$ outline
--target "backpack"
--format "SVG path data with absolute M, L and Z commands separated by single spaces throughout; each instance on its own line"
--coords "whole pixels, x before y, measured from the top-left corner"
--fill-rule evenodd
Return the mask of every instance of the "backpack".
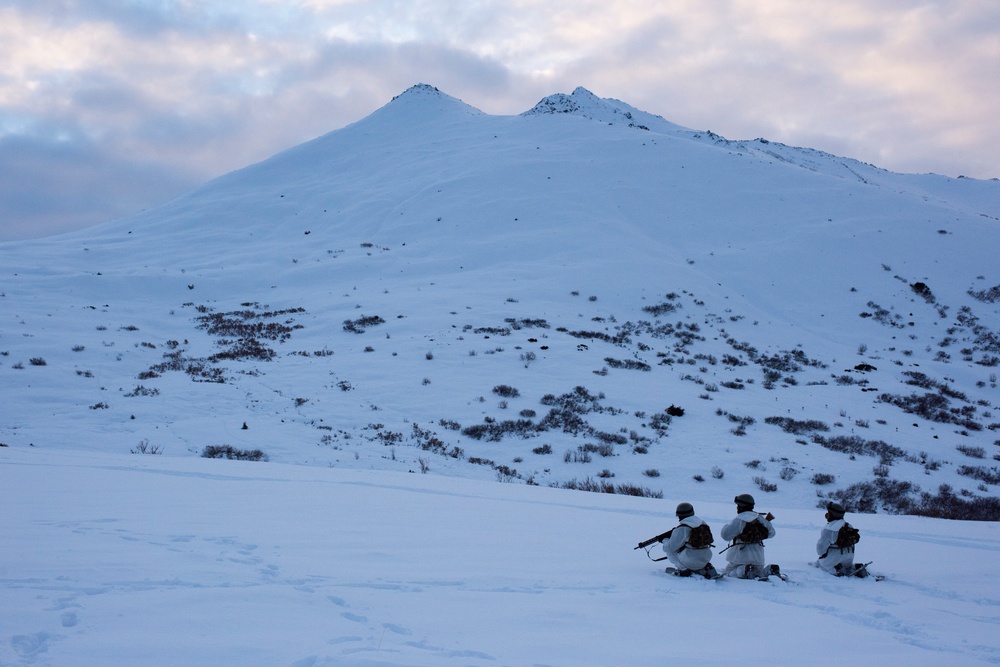
M 836 541 L 832 546 L 842 549 L 849 548 L 853 548 L 860 540 L 860 531 L 846 522 L 839 530 Z
M 702 523 L 701 525 L 691 528 L 687 541 L 684 546 L 694 549 L 698 549 L 713 546 L 714 538 L 708 523 Z
M 743 543 L 755 543 L 762 544 L 764 540 L 768 538 L 768 529 L 760 520 L 754 520 L 746 523 L 738 537 L 738 540 Z

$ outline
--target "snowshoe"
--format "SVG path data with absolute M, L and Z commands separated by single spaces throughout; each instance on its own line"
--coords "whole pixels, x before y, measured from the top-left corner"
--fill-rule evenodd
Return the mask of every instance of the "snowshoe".
M 871 578 L 875 581 L 885 581 L 885 575 L 874 574 L 868 571 L 867 567 L 871 564 L 872 560 L 867 563 L 861 564 L 855 564 L 855 569 L 852 575 L 859 578 Z
M 839 565 L 835 568 L 835 572 L 836 576 L 841 577 L 871 578 L 876 581 L 884 581 L 885 575 L 875 575 L 869 572 L 867 568 L 872 561 L 862 564 L 855 564 L 846 568 Z
M 721 579 L 724 576 L 713 567 L 708 567 L 699 571 L 686 570 L 688 569 L 680 570 L 669 565 L 665 570 L 666 573 L 673 576 L 684 577 L 689 577 L 696 576 L 711 580 Z
M 755 579 L 759 581 L 768 581 L 771 573 L 767 566 L 760 566 L 750 564 L 742 566 L 742 571 L 738 568 L 734 571 L 737 577 L 743 579 Z

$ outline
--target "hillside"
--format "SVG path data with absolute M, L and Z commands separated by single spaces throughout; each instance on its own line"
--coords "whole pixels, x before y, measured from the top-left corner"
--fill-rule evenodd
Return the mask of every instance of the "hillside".
M 1000 182 L 893 173 L 846 158 L 759 140 L 733 142 L 580 90 L 547 98 L 519 116 L 489 116 L 429 86 L 414 86 L 365 119 L 216 180 L 165 206 L 70 235 L 1 245 L 0 302 L 0 442 L 12 447 L 199 457 L 207 446 L 262 452 L 273 462 L 395 471 L 716 501 L 750 490 L 784 507 L 813 508 L 819 496 L 838 495 L 853 509 L 1000 519 L 997 369 L 1000 364 Z

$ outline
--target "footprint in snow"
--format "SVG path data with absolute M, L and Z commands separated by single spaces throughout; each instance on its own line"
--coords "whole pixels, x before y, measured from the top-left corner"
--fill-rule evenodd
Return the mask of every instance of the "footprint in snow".
M 21 658 L 26 661 L 33 662 L 39 654 L 47 651 L 50 637 L 49 633 L 43 631 L 28 635 L 16 635 L 10 638 L 10 644 L 15 653 Z
M 368 619 L 366 617 L 349 612 L 344 612 L 340 615 L 344 618 L 350 621 L 360 623 L 367 623 Z

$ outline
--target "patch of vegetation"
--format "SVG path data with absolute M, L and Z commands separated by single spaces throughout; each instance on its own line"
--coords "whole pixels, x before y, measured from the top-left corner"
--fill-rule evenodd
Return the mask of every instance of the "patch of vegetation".
M 612 368 L 621 369 L 638 370 L 646 372 L 651 371 L 651 367 L 646 363 L 641 361 L 629 359 L 625 360 L 620 360 L 609 357 L 605 357 L 604 361 Z
M 418 424 L 414 423 L 412 428 L 411 437 L 422 450 L 436 453 L 449 458 L 460 459 L 464 457 L 464 451 L 458 446 L 450 447 L 432 431 L 421 428 Z
M 1000 470 L 996 467 L 987 468 L 983 466 L 975 466 L 961 465 L 957 470 L 958 474 L 979 480 L 989 484 L 1000 484 Z
M 983 459 L 986 455 L 986 452 L 984 448 L 964 445 L 957 445 L 956 449 L 971 458 Z
M 779 476 L 783 481 L 789 481 L 793 479 L 799 472 L 796 468 L 790 466 L 786 466 L 781 469 Z
M 163 354 L 165 361 L 151 367 L 149 373 L 160 374 L 169 371 L 181 371 L 189 375 L 194 382 L 202 382 L 225 383 L 224 369 L 217 366 L 209 366 L 209 359 L 185 357 L 185 350 L 175 350 Z
M 155 396 L 159 394 L 159 390 L 155 388 L 148 388 L 142 385 L 138 385 L 131 391 L 123 395 L 127 397 L 150 396 Z
M 625 436 L 619 433 L 609 433 L 597 430 L 593 430 L 592 436 L 601 441 L 606 446 L 627 444 L 628 440 Z
M 669 408 L 667 412 L 655 413 L 650 418 L 648 424 L 660 437 L 666 435 L 667 429 L 672 421 L 672 417 L 669 413 Z
M 505 420 L 498 422 L 487 417 L 486 423 L 464 427 L 461 432 L 465 436 L 478 440 L 484 440 L 490 442 L 498 442 L 504 437 L 510 435 L 525 438 L 533 437 L 546 428 L 529 419 Z
M 868 301 L 867 305 L 872 311 L 866 311 L 859 314 L 863 318 L 872 318 L 880 324 L 894 328 L 902 329 L 906 327 L 902 320 L 901 316 L 886 309 L 872 301 Z
M 903 396 L 884 393 L 879 396 L 879 401 L 897 406 L 905 412 L 919 416 L 930 421 L 941 423 L 952 423 L 972 431 L 980 431 L 983 427 L 971 417 L 976 411 L 975 405 L 967 405 L 961 408 L 952 408 L 948 397 L 939 391 L 939 393 L 912 394 L 908 396 Z
M 262 451 L 258 449 L 250 450 L 243 450 L 235 448 L 229 445 L 209 445 L 204 448 L 201 456 L 205 458 L 216 459 L 225 458 L 223 459 L 253 461 L 268 461 L 269 457 Z
M 511 334 L 511 329 L 504 327 L 505 328 L 487 327 L 482 327 L 474 329 L 474 333 L 479 334 L 491 335 L 508 336 Z
M 668 301 L 652 306 L 644 306 L 642 310 L 656 317 L 657 317 L 674 312 L 681 306 L 673 302 L 680 297 L 675 293 L 666 294 Z
M 632 342 L 626 335 L 618 333 L 615 337 L 603 332 L 591 331 L 569 331 L 568 333 L 571 337 L 593 340 L 599 340 L 617 345 L 624 345 Z
M 582 481 L 572 480 L 558 485 L 559 488 L 611 494 L 615 494 L 662 499 L 664 494 L 659 491 L 653 491 L 647 488 L 631 484 L 620 484 L 616 485 L 610 482 L 603 480 L 594 480 L 588 477 Z
M 486 459 L 479 457 L 471 457 L 467 460 L 472 464 L 477 465 L 492 466 L 496 465 L 494 461 Z
M 975 291 L 971 289 L 966 292 L 975 299 L 982 302 L 992 304 L 1000 301 L 1000 285 L 996 285 L 985 290 Z
M 880 510 L 893 514 L 903 514 L 961 520 L 994 521 L 1000 520 L 1000 497 L 972 497 L 967 500 L 954 494 L 953 490 L 947 483 L 940 486 L 937 493 L 922 492 L 919 486 L 907 481 L 901 481 L 884 478 L 877 478 L 870 482 L 861 482 L 831 493 L 827 496 L 842 503 L 849 512 L 875 513 Z
M 143 439 L 138 443 L 136 447 L 130 450 L 130 453 L 135 454 L 140 454 L 157 455 L 162 454 L 162 447 L 157 445 L 151 445 L 148 439 Z
M 379 325 L 384 324 L 385 320 L 381 317 L 376 315 L 365 316 L 352 320 L 345 320 L 343 324 L 343 330 L 351 333 L 362 334 L 369 328 Z
M 1000 333 L 992 330 L 986 326 L 981 324 L 978 319 L 967 306 L 962 306 L 956 318 L 958 325 L 970 331 L 973 337 L 972 346 L 969 350 L 969 356 L 977 352 L 982 355 L 975 363 L 989 367 L 1000 365 Z
M 829 437 L 814 435 L 812 439 L 814 443 L 819 444 L 828 450 L 854 455 L 874 456 L 879 458 L 881 463 L 890 465 L 898 458 L 907 458 L 907 451 L 879 440 L 866 440 L 858 436 L 848 436 L 844 435 Z
M 505 322 L 511 325 L 511 328 L 517 330 L 524 328 L 538 328 L 549 329 L 550 327 L 549 323 L 543 319 L 533 319 L 529 318 L 523 319 L 505 318 Z
M 769 482 L 764 478 L 756 475 L 753 479 L 754 483 L 764 492 L 772 492 L 777 491 L 777 484 Z
M 817 431 L 829 432 L 829 426 L 823 422 L 816 420 L 797 420 L 792 418 L 773 416 L 764 419 L 765 423 L 779 426 L 784 431 L 791 434 L 800 435 Z
M 302 327 L 289 318 L 281 322 L 271 321 L 277 318 L 305 312 L 304 308 L 298 308 L 261 312 L 248 308 L 244 310 L 215 313 L 208 312 L 196 318 L 198 328 L 206 330 L 209 334 L 220 338 L 219 344 L 229 348 L 210 356 L 209 361 L 215 361 L 224 359 L 235 360 L 246 359 L 269 360 L 276 356 L 275 352 L 260 340 L 284 342 L 290 338 L 293 331 Z

